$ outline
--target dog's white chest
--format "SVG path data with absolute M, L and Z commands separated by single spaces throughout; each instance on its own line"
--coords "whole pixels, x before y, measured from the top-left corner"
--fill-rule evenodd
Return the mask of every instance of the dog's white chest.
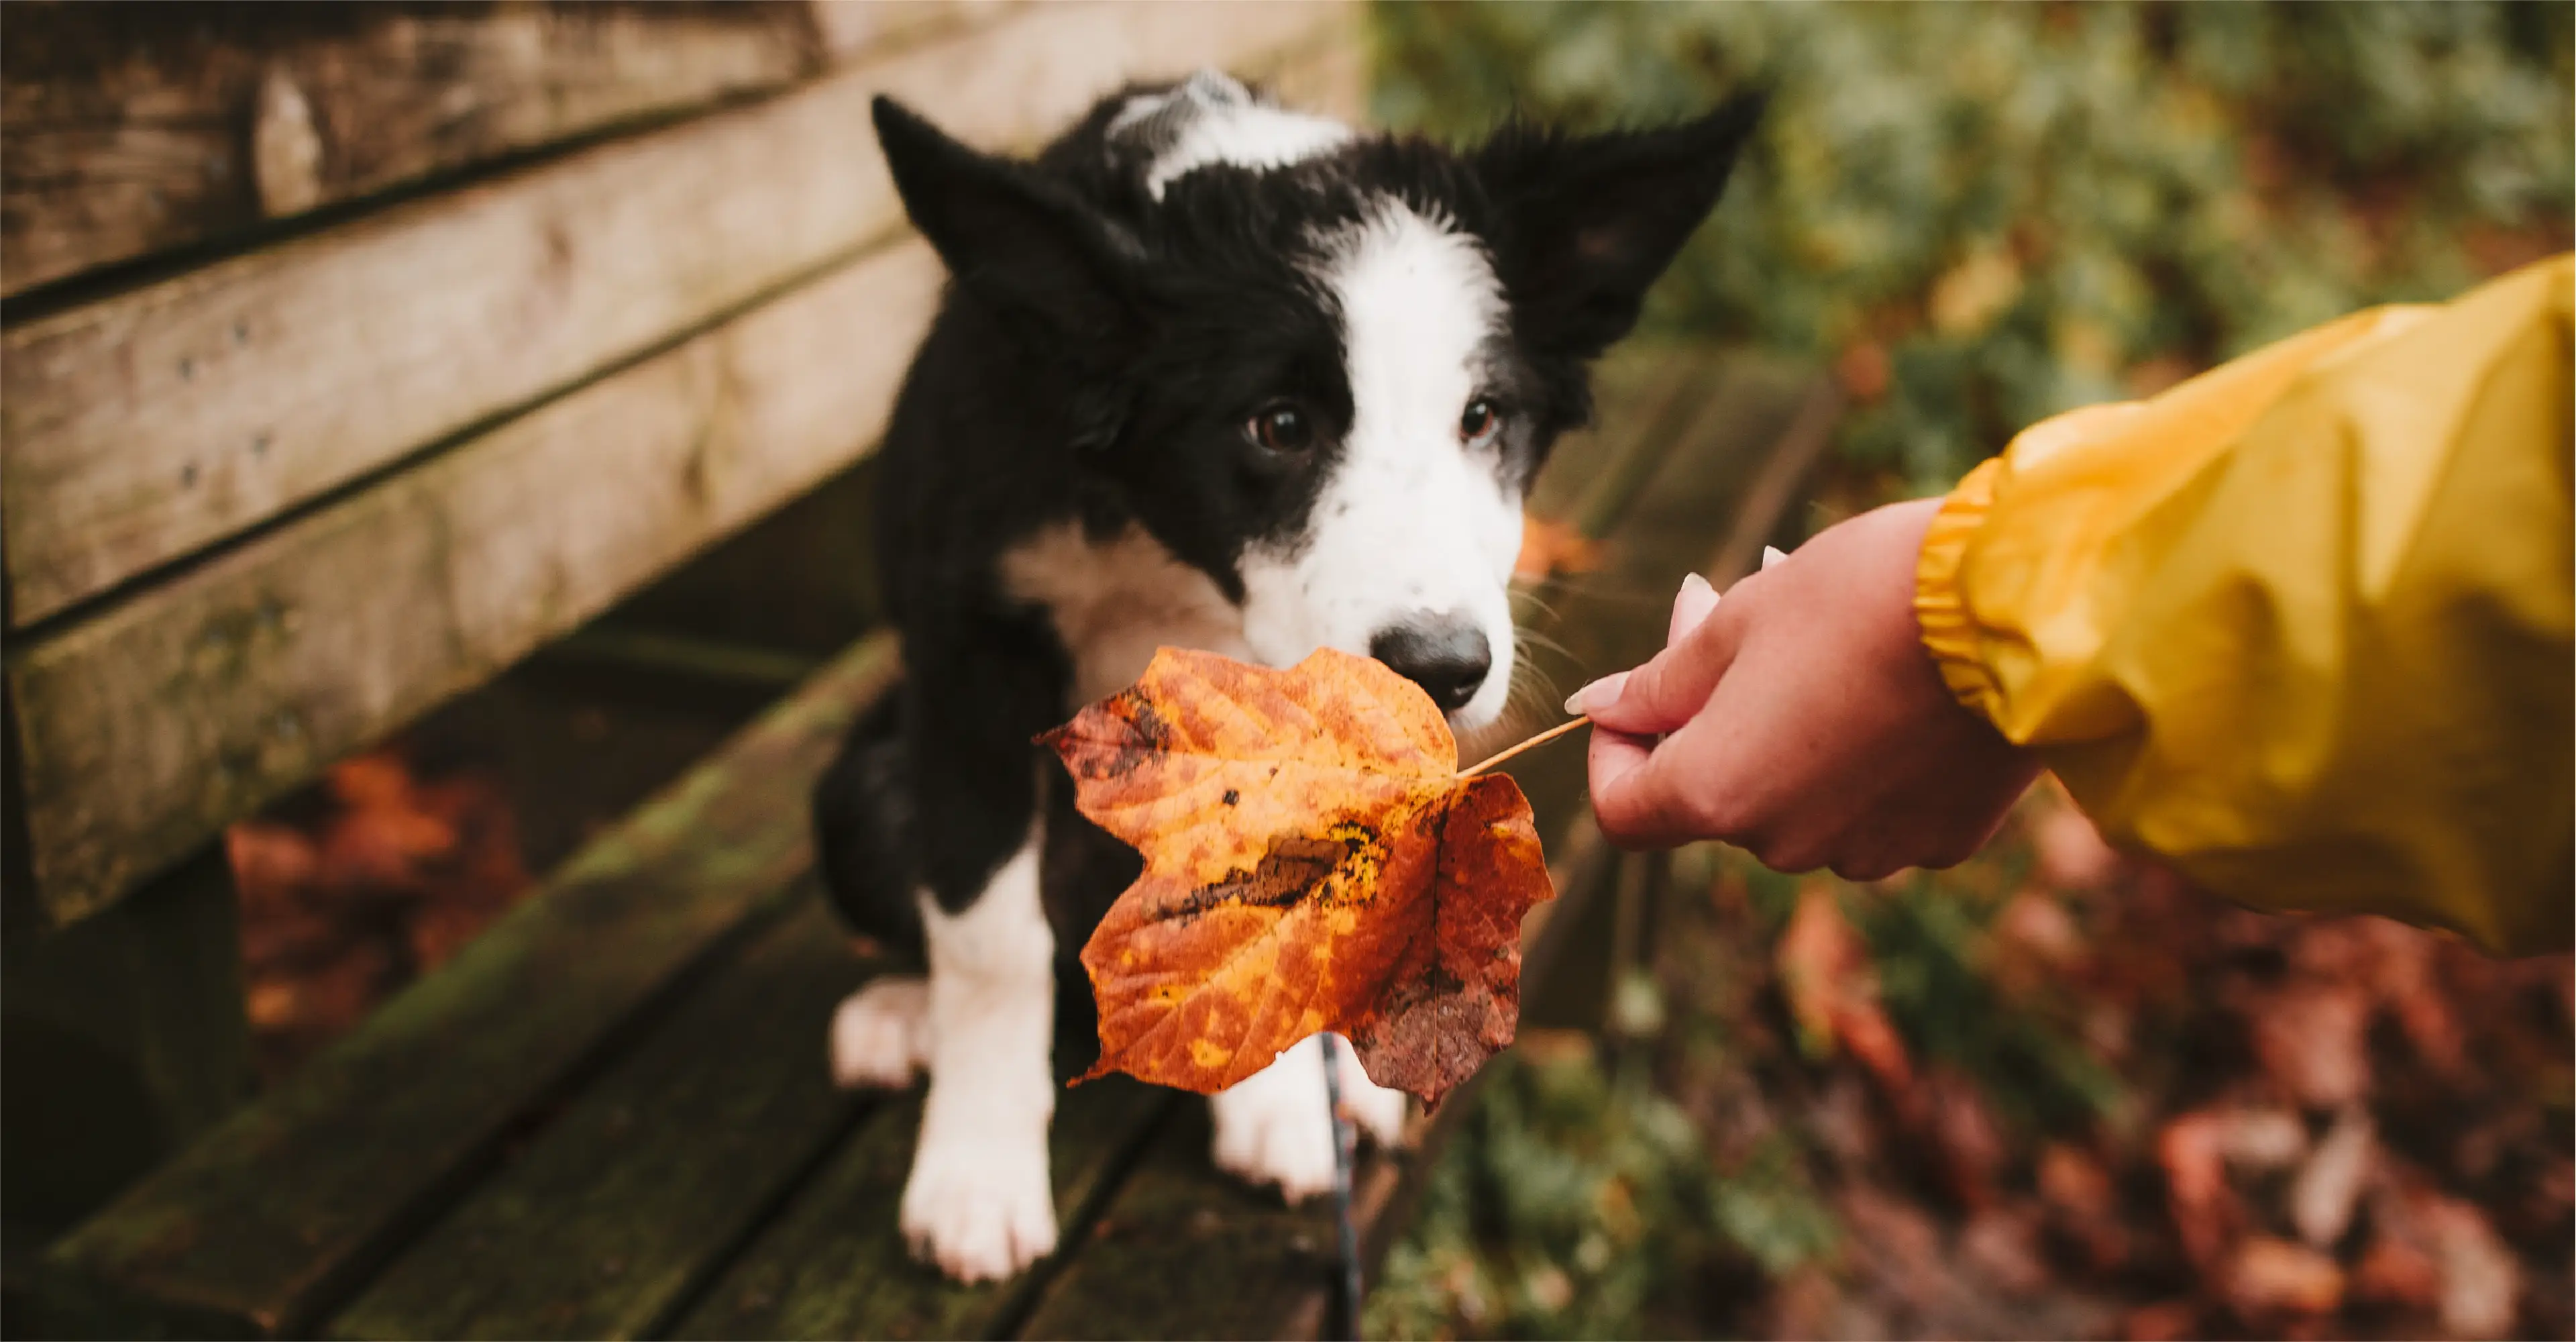
M 1011 596 L 1045 608 L 1074 663 L 1073 706 L 1098 700 L 1134 682 L 1143 672 L 1157 647 L 1165 645 L 1211 651 L 1244 660 L 1253 659 L 1244 641 L 1242 614 L 1205 573 L 1184 563 L 1142 529 L 1131 526 L 1106 543 L 1087 540 L 1078 523 L 1068 522 L 1044 528 L 1004 553 L 1001 565 L 1002 584 Z

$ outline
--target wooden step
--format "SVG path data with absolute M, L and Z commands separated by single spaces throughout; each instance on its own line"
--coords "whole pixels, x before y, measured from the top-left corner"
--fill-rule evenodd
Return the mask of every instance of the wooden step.
M 806 792 L 851 722 L 897 675 L 893 643 L 881 638 L 862 644 L 559 870 L 545 887 L 439 971 L 421 980 L 285 1083 L 68 1235 L 47 1256 L 60 1300 L 100 1334 L 275 1336 L 306 1332 L 544 1120 L 592 1074 L 630 1052 L 648 1020 L 697 987 L 713 963 L 794 899 L 812 862 Z M 802 1023 L 802 1051 L 821 1068 L 820 1019 Z M 699 1052 L 665 1065 L 708 1066 Z

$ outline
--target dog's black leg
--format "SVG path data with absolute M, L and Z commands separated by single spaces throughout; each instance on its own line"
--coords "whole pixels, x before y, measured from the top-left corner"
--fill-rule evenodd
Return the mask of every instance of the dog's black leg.
M 841 785 L 864 794 L 880 769 L 900 772 L 902 801 L 851 831 L 895 840 L 912 855 L 913 898 L 928 977 L 880 979 L 844 1004 L 833 1025 L 835 1071 L 846 1080 L 902 1084 L 923 1064 L 931 1072 L 920 1137 L 902 1204 L 902 1226 L 917 1250 L 965 1281 L 1009 1277 L 1053 1249 L 1057 1231 L 1048 1172 L 1047 1132 L 1056 1092 L 1051 1069 L 1055 941 L 1044 907 L 1041 878 L 1046 839 L 1041 781 L 1057 767 L 1030 739 L 1063 717 L 1063 657 L 1051 634 L 1034 619 L 1000 615 L 970 621 L 920 621 L 905 630 L 908 679 L 894 733 L 853 744 Z M 836 787 L 817 800 L 827 807 L 843 793 Z
M 908 751 L 901 735 L 907 686 L 899 684 L 852 727 L 837 756 L 818 781 L 811 801 L 819 870 L 827 894 L 852 929 L 877 942 L 886 952 L 917 967 L 921 961 L 920 862 L 913 836 L 915 817 Z

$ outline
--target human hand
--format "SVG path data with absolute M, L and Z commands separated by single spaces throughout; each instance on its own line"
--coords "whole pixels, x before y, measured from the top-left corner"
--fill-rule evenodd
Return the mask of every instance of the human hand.
M 1937 499 L 1879 508 L 1826 530 L 1793 554 L 1738 583 L 1721 601 L 1700 582 L 1677 597 L 1672 645 L 1644 665 L 1585 686 L 1567 706 L 1594 720 L 1589 763 L 1593 804 L 1603 833 L 1623 846 L 1652 848 L 1708 838 L 1736 843 L 1776 870 L 1828 868 L 1850 879 L 1876 879 L 1908 866 L 1954 865 L 1980 848 L 2039 770 L 2035 760 L 1954 699 L 1920 642 L 1913 606 L 1916 559 Z

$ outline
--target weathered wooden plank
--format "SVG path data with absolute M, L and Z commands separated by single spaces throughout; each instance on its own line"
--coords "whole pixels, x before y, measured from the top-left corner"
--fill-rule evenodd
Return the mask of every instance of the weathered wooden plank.
M 1009 10 L 1029 0 L 806 0 L 807 19 L 828 60 L 838 64 L 881 52 L 888 46 L 940 33 L 961 31 L 998 20 Z
M 898 224 L 901 212 L 868 134 L 870 97 L 889 92 L 927 109 L 968 140 L 1032 143 L 1119 82 L 1211 64 L 1264 64 L 1338 13 L 1324 0 L 1172 5 L 1128 3 L 1029 7 L 988 28 L 927 41 L 770 100 L 580 152 L 540 167 L 411 204 L 31 323 L 0 336 L 0 528 L 14 625 L 42 618 L 478 423 L 536 400 L 845 257 Z
M 381 486 L 309 515 L 24 651 L 7 668 L 20 719 L 33 864 L 42 898 L 57 922 L 80 916 L 338 757 L 568 630 L 699 548 L 774 508 L 860 455 L 874 439 L 941 280 L 927 246 L 908 240 L 670 351 L 525 415 Z
M 0 133 L 12 150 L 0 164 L 0 292 L 11 292 L 165 248 L 217 239 L 255 224 L 567 138 L 785 85 L 818 70 L 823 52 L 805 7 L 773 1 L 735 6 L 510 6 L 461 11 L 417 6 L 34 6 L 12 13 L 10 43 L 0 55 Z
M 918 1092 L 877 1111 L 853 1140 L 677 1325 L 675 1337 L 713 1339 L 780 1337 L 946 1338 L 992 1336 L 1023 1311 L 1055 1259 L 1009 1282 L 962 1287 L 908 1256 L 896 1215 L 920 1120 Z M 1066 1246 L 1080 1246 L 1098 1204 L 1141 1142 L 1177 1101 L 1173 1093 L 1115 1077 L 1074 1087 L 1060 1098 L 1050 1137 L 1055 1198 Z
M 639 1337 L 677 1308 L 776 1198 L 846 1130 L 862 1100 L 833 1086 L 825 1063 L 824 1030 L 835 1003 L 869 973 L 815 888 L 710 979 L 538 1135 L 328 1322 L 324 1335 L 354 1338 Z
M 451 1193 L 459 1176 L 488 1161 L 570 1075 L 597 1060 L 750 918 L 780 906 L 811 862 L 805 791 L 850 722 L 897 674 L 892 644 L 880 638 L 859 646 L 610 833 L 584 848 L 535 896 L 441 969 L 388 1003 L 361 1028 L 61 1241 L 46 1259 L 60 1299 L 107 1334 L 166 1330 L 271 1335 L 300 1332 Z
M 1185 1101 L 1153 1138 L 1145 1158 L 1115 1193 L 1070 1259 L 1069 1267 L 1047 1285 L 1018 1335 L 1033 1338 L 1208 1338 L 1273 1337 L 1300 1325 L 1313 1290 L 1329 1286 L 1336 1271 L 1336 1239 L 1329 1200 L 1318 1198 L 1297 1207 L 1284 1206 L 1275 1191 L 1255 1190 L 1212 1166 L 1207 1105 Z
M 40 1242 L 88 1215 L 116 1192 L 232 1113 L 251 1093 L 253 1082 L 238 912 L 231 873 L 219 844 L 99 916 L 56 937 L 11 936 L 0 977 L 0 1098 L 4 1098 L 8 1178 L 0 1186 L 0 1207 L 12 1235 Z

